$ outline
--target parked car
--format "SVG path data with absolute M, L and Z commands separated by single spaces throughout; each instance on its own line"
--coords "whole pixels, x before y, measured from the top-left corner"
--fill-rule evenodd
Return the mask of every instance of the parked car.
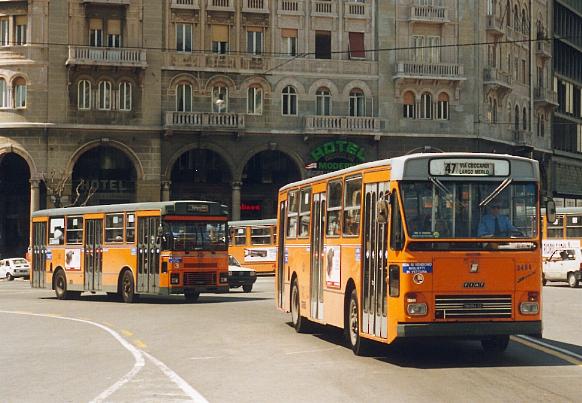
M 254 284 L 256 280 L 256 271 L 250 268 L 242 267 L 238 261 L 233 255 L 229 255 L 229 271 L 228 282 L 230 288 L 237 288 L 242 286 L 243 291 L 247 293 L 251 292 Z
M 549 257 L 544 258 L 543 267 L 543 282 L 544 286 L 548 282 L 568 282 L 569 286 L 573 288 L 578 287 L 580 280 L 582 280 L 582 250 L 579 248 L 570 248 L 566 249 L 556 249 Z
M 7 259 L 0 260 L 0 278 L 5 278 L 10 281 L 14 280 L 14 278 L 21 278 L 30 279 L 30 264 L 26 259 L 22 258 L 9 258 Z

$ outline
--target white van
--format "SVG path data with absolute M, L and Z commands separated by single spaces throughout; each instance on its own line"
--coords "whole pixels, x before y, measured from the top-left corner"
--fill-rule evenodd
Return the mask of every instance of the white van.
M 553 251 L 549 257 L 544 258 L 543 265 L 543 283 L 545 286 L 547 282 L 567 282 L 573 288 L 578 287 L 580 280 L 582 280 L 582 250 L 579 248 L 568 248 L 564 249 L 557 249 Z
M 14 278 L 22 277 L 23 278 L 28 279 L 30 275 L 30 264 L 26 259 L 22 258 L 11 258 L 7 259 L 0 260 L 0 278 L 5 278 L 10 281 L 14 280 Z

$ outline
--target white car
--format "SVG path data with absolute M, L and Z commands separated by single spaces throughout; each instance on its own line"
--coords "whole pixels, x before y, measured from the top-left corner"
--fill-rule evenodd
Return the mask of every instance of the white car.
M 19 278 L 19 277 L 27 279 L 30 277 L 30 264 L 26 259 L 22 258 L 11 258 L 7 259 L 0 260 L 0 278 L 5 278 L 10 281 L 14 280 L 14 278 Z
M 543 284 L 556 281 L 563 282 L 567 282 L 573 288 L 578 287 L 580 280 L 582 280 L 582 250 L 579 248 L 569 248 L 565 249 L 557 249 L 548 257 L 543 260 Z
M 247 293 L 251 292 L 254 284 L 256 280 L 256 271 L 250 268 L 242 267 L 238 261 L 233 255 L 229 255 L 229 273 L 228 278 L 229 288 L 237 288 L 242 286 L 244 292 Z

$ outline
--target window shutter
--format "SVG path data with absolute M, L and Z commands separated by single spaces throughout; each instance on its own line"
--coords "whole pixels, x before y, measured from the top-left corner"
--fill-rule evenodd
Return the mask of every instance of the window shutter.
M 103 25 L 103 21 L 100 19 L 91 18 L 89 23 L 91 31 L 92 30 L 102 30 Z
M 121 21 L 119 20 L 108 20 L 107 25 L 107 33 L 109 34 L 120 35 L 121 33 Z
M 349 45 L 350 57 L 361 58 L 365 58 L 364 34 L 360 32 L 349 32 Z
M 298 33 L 297 29 L 292 29 L 284 28 L 282 29 L 281 30 L 281 36 L 284 38 L 297 38 L 298 34 Z
M 229 37 L 228 32 L 228 26 L 226 25 L 212 25 L 212 40 L 215 42 L 229 42 L 228 37 Z

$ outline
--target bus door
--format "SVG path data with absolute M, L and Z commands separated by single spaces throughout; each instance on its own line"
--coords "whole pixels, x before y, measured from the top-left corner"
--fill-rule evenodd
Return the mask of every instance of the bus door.
M 362 320 L 362 332 L 382 338 L 387 338 L 387 258 L 388 254 L 387 239 L 388 223 L 379 224 L 377 220 L 377 200 L 384 198 L 389 188 L 387 182 L 380 183 L 366 184 L 364 206 L 364 222 L 362 243 L 363 256 L 362 263 L 363 267 L 362 294 L 361 306 L 363 307 Z
M 32 238 L 33 242 L 32 249 L 32 287 L 37 288 L 45 288 L 45 283 L 46 259 L 47 255 L 46 244 L 46 238 L 47 222 L 33 222 L 33 233 Z
M 139 217 L 138 222 L 138 229 L 139 233 L 138 242 L 138 265 L 137 288 L 137 292 L 150 293 L 157 293 L 159 290 L 160 244 L 160 239 L 157 234 L 158 228 L 160 224 L 160 217 Z
M 84 290 L 91 291 L 100 290 L 102 282 L 103 242 L 103 219 L 87 219 L 85 222 L 84 269 Z
M 319 320 L 323 320 L 323 311 L 324 307 L 323 303 L 324 263 L 323 261 L 324 257 L 323 240 L 325 224 L 324 223 L 326 207 L 326 193 L 314 194 L 313 199 L 311 223 L 311 234 L 310 243 L 311 257 L 310 261 L 311 283 L 311 316 Z
M 284 308 L 284 281 L 285 253 L 285 224 L 287 212 L 286 207 L 286 202 L 284 201 L 280 203 L 279 216 L 279 222 L 277 228 L 278 233 L 277 236 L 278 241 L 277 266 L 277 271 L 278 301 L 278 305 L 280 308 Z

